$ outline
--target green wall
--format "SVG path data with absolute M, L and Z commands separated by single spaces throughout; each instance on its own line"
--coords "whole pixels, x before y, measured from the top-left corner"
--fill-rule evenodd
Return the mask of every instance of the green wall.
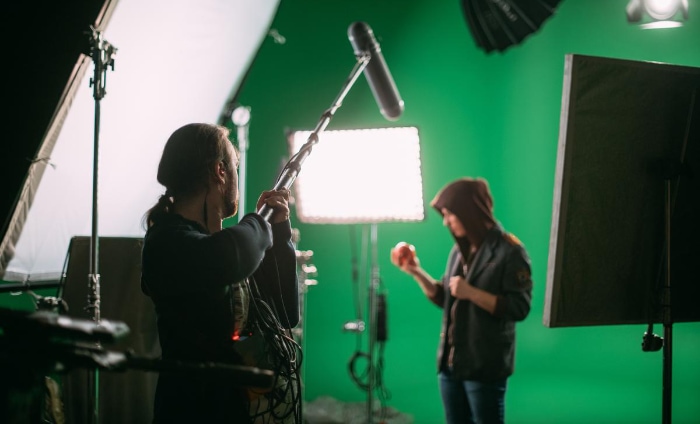
M 652 31 L 629 25 L 624 14 L 627 0 L 563 0 L 554 16 L 532 37 L 503 53 L 487 54 L 477 48 L 469 33 L 458 1 L 340 0 L 283 0 L 272 26 L 287 40 L 283 45 L 266 38 L 238 100 L 251 108 L 250 147 L 248 153 L 248 205 L 253 205 L 259 191 L 270 188 L 288 156 L 285 129 L 312 129 L 339 92 L 355 61 L 346 32 L 351 21 L 364 20 L 373 28 L 407 108 L 397 123 L 384 121 L 363 77 L 357 81 L 327 129 L 362 128 L 388 126 L 417 126 L 420 130 L 425 200 L 429 200 L 444 183 L 461 176 L 482 176 L 489 180 L 495 200 L 495 212 L 502 224 L 524 242 L 531 256 L 535 283 L 532 314 L 518 328 L 516 373 L 510 380 L 507 397 L 508 423 L 657 423 L 661 421 L 663 359 L 661 352 L 643 353 L 640 346 L 645 325 L 547 328 L 542 322 L 565 53 L 700 66 L 700 24 L 696 1 L 690 1 L 690 19 L 683 28 Z M 426 300 L 413 280 L 394 269 L 389 262 L 389 249 L 401 239 L 415 244 L 424 268 L 436 277 L 441 274 L 452 241 L 436 213 L 427 208 L 427 219 L 420 223 L 383 223 L 378 225 L 379 272 L 388 296 L 388 340 L 385 344 L 383 378 L 390 395 L 387 404 L 423 424 L 443 423 L 435 370 L 435 358 L 441 311 Z M 341 330 L 343 323 L 355 317 L 355 284 L 352 277 L 352 258 L 360 253 L 351 235 L 359 236 L 362 226 L 306 224 L 293 220 L 300 233 L 299 249 L 313 250 L 318 283 L 307 292 L 304 326 L 305 398 L 308 402 L 328 395 L 345 402 L 363 402 L 367 395 L 350 378 L 348 362 L 357 349 L 358 337 Z M 673 423 L 700 423 L 700 324 L 678 323 L 673 326 Z M 366 352 L 367 334 L 358 338 Z M 363 279 L 359 287 L 365 291 L 369 281 Z M 329 191 L 334 187 L 329 174 Z

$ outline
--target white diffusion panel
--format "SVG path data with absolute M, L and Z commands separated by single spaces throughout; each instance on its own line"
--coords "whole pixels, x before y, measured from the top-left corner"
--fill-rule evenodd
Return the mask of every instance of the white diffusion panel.
M 0 276 L 7 281 L 49 280 L 60 276 L 70 239 L 75 236 L 91 235 L 92 222 L 94 135 L 96 117 L 99 121 L 98 200 L 98 235 L 124 237 L 143 236 L 142 216 L 164 190 L 155 180 L 158 162 L 167 137 L 178 127 L 193 122 L 217 123 L 226 104 L 241 82 L 267 32 L 276 12 L 279 0 L 200 0 L 196 1 L 146 0 L 119 0 L 103 34 L 104 39 L 117 49 L 114 59 L 114 69 L 107 69 L 105 80 L 106 95 L 100 100 L 98 117 L 90 79 L 94 76 L 94 64 L 90 63 L 78 87 L 62 122 L 53 122 L 52 126 L 60 130 L 54 149 L 49 148 L 46 168 L 35 192 L 21 196 L 18 209 L 29 210 L 26 220 L 15 217 L 10 234 L 6 234 L 1 250 L 12 258 L 5 269 L 0 269 Z

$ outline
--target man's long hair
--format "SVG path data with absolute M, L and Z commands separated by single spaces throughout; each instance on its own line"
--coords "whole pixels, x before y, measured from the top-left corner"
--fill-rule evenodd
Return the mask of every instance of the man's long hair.
M 172 212 L 175 199 L 194 195 L 207 187 L 210 174 L 214 164 L 221 162 L 227 165 L 231 163 L 230 153 L 226 146 L 230 142 L 228 137 L 230 132 L 228 128 L 218 125 L 202 123 L 192 123 L 181 127 L 171 134 L 165 145 L 158 168 L 157 181 L 166 188 L 165 193 L 160 196 L 156 204 L 147 211 L 144 222 L 146 227 L 152 226 L 161 216 Z

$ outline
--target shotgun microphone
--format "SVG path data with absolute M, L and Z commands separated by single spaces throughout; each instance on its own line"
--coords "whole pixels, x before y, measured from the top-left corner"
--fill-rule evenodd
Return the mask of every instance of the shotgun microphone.
M 367 54 L 371 57 L 364 71 L 364 73 L 383 116 L 390 121 L 394 121 L 398 119 L 402 113 L 404 108 L 404 103 L 399 93 L 382 54 L 381 49 L 375 37 L 371 28 L 364 22 L 353 22 L 348 29 L 348 36 L 357 58 Z

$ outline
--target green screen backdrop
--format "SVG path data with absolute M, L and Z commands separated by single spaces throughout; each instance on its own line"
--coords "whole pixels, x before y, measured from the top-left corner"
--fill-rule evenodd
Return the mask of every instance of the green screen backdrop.
M 641 352 L 641 340 L 647 326 L 611 326 L 547 328 L 542 322 L 565 57 L 567 53 L 700 67 L 700 25 L 694 9 L 700 5 L 690 1 L 690 19 L 681 29 L 643 30 L 626 22 L 625 0 L 563 0 L 554 15 L 521 45 L 490 55 L 475 46 L 458 1 L 336 1 L 304 0 L 282 2 L 272 28 L 285 38 L 283 43 L 268 36 L 240 93 L 239 102 L 251 108 L 247 204 L 253 205 L 260 191 L 271 188 L 288 157 L 285 130 L 312 130 L 335 98 L 356 61 L 346 31 L 353 21 L 365 21 L 372 27 L 405 104 L 405 111 L 396 123 L 383 119 L 364 77 L 358 79 L 327 129 L 415 126 L 420 130 L 424 197 L 428 202 L 445 183 L 462 176 L 481 176 L 489 181 L 494 197 L 495 213 L 503 226 L 521 239 L 531 255 L 535 286 L 531 316 L 518 325 L 516 370 L 508 385 L 505 414 L 509 423 L 660 423 L 662 418 L 662 352 Z M 444 423 L 437 384 L 435 360 L 442 312 L 426 300 L 415 282 L 389 264 L 389 250 L 400 240 L 414 244 L 424 269 L 439 279 L 452 241 L 438 214 L 426 206 L 427 220 L 419 223 L 378 223 L 379 274 L 387 296 L 388 335 L 383 354 L 383 382 L 388 392 L 387 405 L 413 417 L 416 424 Z M 293 220 L 300 233 L 299 249 L 312 250 L 318 284 L 309 288 L 305 301 L 304 340 L 304 399 L 310 402 L 328 396 L 344 402 L 364 402 L 368 395 L 353 381 L 347 365 L 358 348 L 358 336 L 341 330 L 345 322 L 356 318 L 356 287 L 366 288 L 370 281 L 353 279 L 353 260 L 360 255 L 358 243 L 362 225 L 306 224 Z M 680 323 L 673 326 L 673 423 L 700 423 L 700 324 Z M 366 353 L 368 334 L 359 335 Z M 654 331 L 663 335 L 661 324 Z
M 641 352 L 641 342 L 646 325 L 549 328 L 542 324 L 565 55 L 578 54 L 700 67 L 700 2 L 689 0 L 690 18 L 682 28 L 647 31 L 626 22 L 626 0 L 563 0 L 554 14 L 535 35 L 501 53 L 486 53 L 475 46 L 458 1 L 401 0 L 283 0 L 272 27 L 281 37 L 267 36 L 240 91 L 239 102 L 251 108 L 246 205 L 254 205 L 260 191 L 270 189 L 289 156 L 285 134 L 289 129 L 312 130 L 337 95 L 356 61 L 346 31 L 353 21 L 365 21 L 372 27 L 406 106 L 397 122 L 385 121 L 363 76 L 352 88 L 327 129 L 371 128 L 389 126 L 417 126 L 420 132 L 424 198 L 428 202 L 445 183 L 463 176 L 484 177 L 489 181 L 499 222 L 523 241 L 531 257 L 534 283 L 532 313 L 517 328 L 516 373 L 509 379 L 505 414 L 509 424 L 658 423 L 662 421 L 662 352 Z M 435 361 L 442 311 L 426 300 L 415 282 L 390 264 L 389 251 L 399 240 L 414 244 L 423 267 L 436 278 L 441 276 L 452 241 L 439 216 L 426 205 L 427 220 L 417 223 L 381 223 L 377 225 L 378 272 L 387 301 L 387 340 L 384 344 L 382 377 L 387 406 L 412 417 L 417 424 L 439 424 L 444 422 L 437 382 Z M 356 318 L 358 291 L 366 295 L 358 300 L 366 310 L 369 271 L 362 259 L 361 234 L 368 228 L 361 225 L 304 224 L 292 214 L 293 226 L 299 230 L 298 249 L 312 251 L 318 284 L 310 287 L 305 297 L 303 395 L 307 403 L 328 397 L 347 403 L 365 402 L 368 394 L 350 377 L 349 361 L 357 351 L 367 351 L 368 335 L 343 332 L 343 323 Z M 673 422 L 679 424 L 700 423 L 700 324 L 691 322 L 673 325 Z M 2 304 L 25 309 L 33 307 L 27 296 L 1 295 Z M 655 332 L 663 335 L 663 328 L 657 323 Z M 359 280 L 355 260 L 360 260 Z

